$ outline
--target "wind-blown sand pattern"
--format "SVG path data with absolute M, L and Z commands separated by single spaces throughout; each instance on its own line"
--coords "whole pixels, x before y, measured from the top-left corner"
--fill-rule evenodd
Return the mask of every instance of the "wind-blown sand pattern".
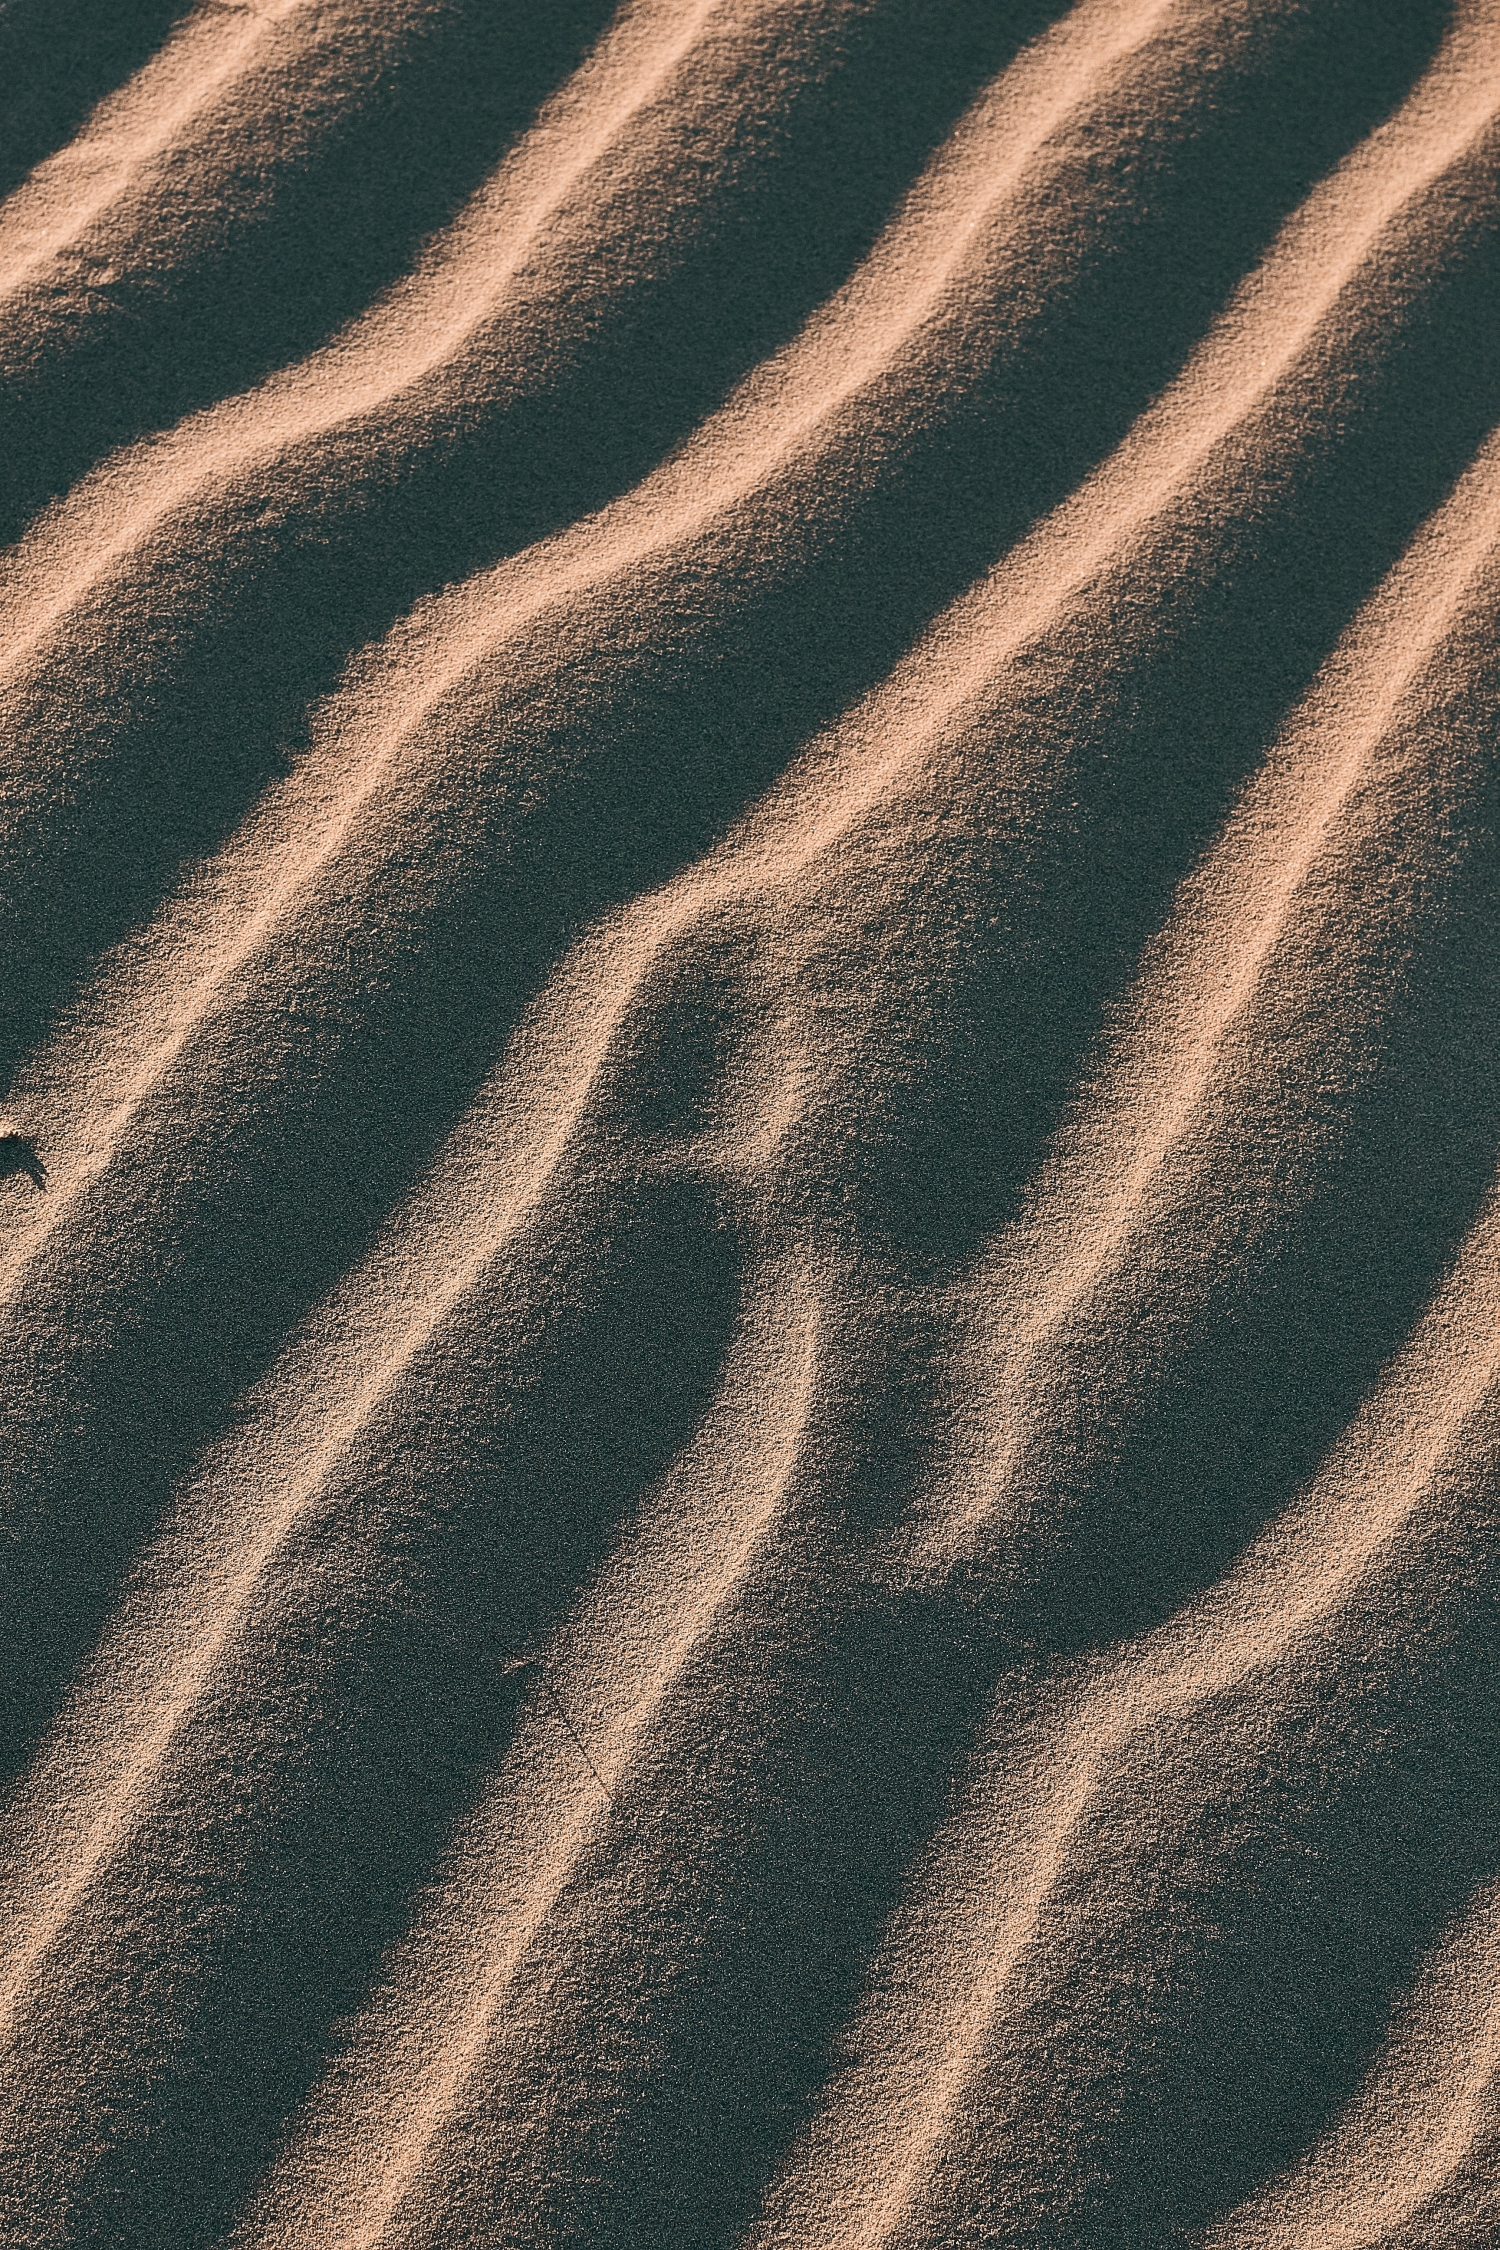
M 0 1868 L 0 2243 L 126 2250 L 1458 2250 L 1500 2238 L 1500 784 L 1500 9 L 1495 0 L 630 0 L 339 0 L 10 2 L 0 10 L 0 357 L 11 435 L 0 470 L 3 1456 L 8 1574 Z

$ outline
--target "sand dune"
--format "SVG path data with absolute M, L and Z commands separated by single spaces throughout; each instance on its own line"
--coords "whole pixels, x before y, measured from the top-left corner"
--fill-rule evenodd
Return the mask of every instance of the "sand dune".
M 530 10 L 458 0 L 38 9 L 0 9 L 10 167 L 0 181 L 0 357 L 14 432 L 0 476 L 4 1101 L 0 1228 L 9 1615 L 0 1850 L 0 2243 L 256 2250 L 648 2245 L 800 2250 L 1305 2250 L 1488 2245 L 1500 2223 L 1494 1582 L 1500 1244 L 1495 601 L 1500 587 L 1500 11 L 1350 0 L 651 0 Z

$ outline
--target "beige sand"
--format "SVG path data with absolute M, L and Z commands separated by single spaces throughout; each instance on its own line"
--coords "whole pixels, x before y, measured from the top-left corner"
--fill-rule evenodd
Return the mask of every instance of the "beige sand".
M 14 434 L 0 468 L 1 1268 L 7 1597 L 0 1872 L 0 2244 L 109 2250 L 1378 2250 L 1482 2250 L 1500 2235 L 1500 1769 L 1496 1478 L 1500 1431 L 1500 793 L 1500 9 L 1493 0 L 978 0 L 262 1 L 247 7 L 15 0 L 1 15 L 0 363 Z

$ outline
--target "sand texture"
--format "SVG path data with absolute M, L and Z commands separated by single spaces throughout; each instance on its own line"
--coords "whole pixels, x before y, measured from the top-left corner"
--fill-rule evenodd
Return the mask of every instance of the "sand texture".
M 107 0 L 0 0 L 0 1403 L 5 1645 L 0 1684 L 0 2246 L 39 2250 L 1494 2250 L 1500 2228 L 1500 0 Z

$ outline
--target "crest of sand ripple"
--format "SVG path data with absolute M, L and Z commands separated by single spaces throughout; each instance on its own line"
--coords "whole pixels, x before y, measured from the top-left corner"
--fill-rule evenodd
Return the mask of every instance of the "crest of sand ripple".
M 1357 2097 L 1299 2166 L 1210 2230 L 1205 2250 L 1387 2250 L 1487 2238 L 1500 2218 L 1496 2186 L 1497 2074 L 1500 2062 L 1500 1895 L 1488 1884 L 1434 1947 L 1400 2005 L 1384 2049 Z

